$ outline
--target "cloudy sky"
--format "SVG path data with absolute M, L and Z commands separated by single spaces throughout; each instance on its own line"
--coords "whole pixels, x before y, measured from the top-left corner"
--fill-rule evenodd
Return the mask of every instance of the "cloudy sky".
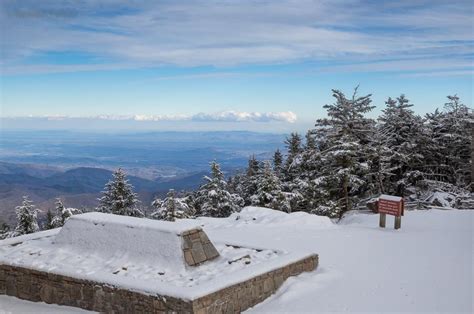
M 13 120 L 18 120 L 21 125 L 30 124 L 24 117 L 40 117 L 52 124 L 71 119 L 70 125 L 83 125 L 84 118 L 97 121 L 130 121 L 152 127 L 195 124 L 197 129 L 201 128 L 289 130 L 307 127 L 324 114 L 323 105 L 332 101 L 330 88 L 338 88 L 350 93 L 352 88 L 360 83 L 360 93 L 372 93 L 377 115 L 387 97 L 405 93 L 415 105 L 415 110 L 421 114 L 442 106 L 447 94 L 458 94 L 465 104 L 471 105 L 473 96 L 472 85 L 474 46 L 473 4 L 469 1 L 376 1 L 339 0 L 327 1 L 295 0 L 264 1 L 254 0 L 139 1 L 95 1 L 3 0 L 0 5 L 1 41 L 1 118 L 10 117 L 7 126 L 14 126 Z

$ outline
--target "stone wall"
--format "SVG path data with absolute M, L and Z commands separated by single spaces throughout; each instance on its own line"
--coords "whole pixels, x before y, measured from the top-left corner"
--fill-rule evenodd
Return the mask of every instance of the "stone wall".
M 101 312 L 128 313 L 168 313 L 172 312 L 187 313 L 238 313 L 261 302 L 276 291 L 288 277 L 297 275 L 305 271 L 312 271 L 318 266 L 318 256 L 314 255 L 309 257 L 234 285 L 192 301 L 183 300 L 168 296 L 147 295 L 111 286 L 96 282 L 78 279 L 14 266 L 0 265 L 0 294 L 5 294 L 27 300 L 65 305 Z

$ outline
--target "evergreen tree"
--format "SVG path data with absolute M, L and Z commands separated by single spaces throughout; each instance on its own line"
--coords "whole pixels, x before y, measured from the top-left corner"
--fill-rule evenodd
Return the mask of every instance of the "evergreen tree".
M 260 164 L 258 160 L 252 155 L 249 159 L 246 174 L 242 181 L 242 187 L 243 193 L 238 195 L 242 195 L 245 205 L 250 205 L 251 203 L 250 197 L 256 193 L 257 189 L 257 185 L 259 180 L 260 168 Z
M 380 124 L 381 122 L 380 131 L 386 136 L 383 140 L 384 146 L 383 166 L 389 174 L 388 182 L 386 182 L 388 192 L 396 195 L 403 196 L 407 184 L 406 179 L 410 172 L 420 170 L 423 162 L 423 155 L 420 153 L 422 146 L 420 142 L 422 140 L 423 122 L 421 118 L 415 115 L 411 108 L 413 106 L 406 97 L 402 94 L 396 101 L 390 98 L 386 101 L 386 107 L 379 119 Z
M 55 209 L 55 213 L 53 218 L 52 218 L 50 226 L 54 228 L 62 227 L 69 218 L 73 215 L 77 214 L 81 214 L 82 212 L 81 210 L 73 208 L 65 208 L 60 198 L 56 198 Z
M 227 183 L 228 191 L 232 194 L 236 194 L 244 198 L 245 192 L 246 174 L 241 172 L 237 172 L 235 175 L 229 178 Z
M 280 180 L 276 175 L 272 167 L 271 163 L 267 161 L 264 165 L 262 172 L 261 179 L 259 180 L 256 194 L 251 197 L 252 205 L 270 208 L 284 211 L 291 212 L 291 206 L 285 194 L 282 190 Z
M 167 196 L 164 200 L 156 199 L 152 202 L 152 206 L 157 209 L 156 211 L 151 214 L 151 218 L 160 220 L 173 221 L 177 219 L 188 218 L 192 217 L 195 211 L 190 207 L 185 198 L 177 198 L 174 190 L 170 189 Z
M 308 130 L 305 136 L 305 140 L 306 140 L 304 148 L 304 150 L 309 151 L 314 151 L 316 148 L 316 140 L 314 135 L 312 131 L 310 130 Z
M 301 137 L 298 133 L 291 133 L 289 137 L 285 141 L 287 149 L 287 157 L 284 171 L 286 181 L 290 181 L 297 177 L 299 170 L 299 166 L 301 161 L 298 157 L 302 150 L 301 143 L 302 142 Z
M 196 201 L 199 207 L 200 213 L 202 216 L 221 217 L 226 217 L 235 212 L 239 211 L 244 202 L 241 197 L 235 194 L 231 194 L 227 189 L 227 183 L 224 179 L 224 176 L 220 168 L 219 164 L 214 161 L 211 164 L 211 177 L 205 176 L 206 183 L 202 185 L 197 193 L 197 197 Z
M 46 222 L 44 228 L 45 230 L 49 230 L 55 228 L 53 224 L 54 214 L 48 209 L 46 217 Z
M 305 136 L 305 143 L 302 150 L 295 159 L 300 161 L 298 166 L 298 170 L 295 174 L 293 180 L 283 183 L 284 190 L 291 192 L 293 196 L 292 209 L 295 210 L 310 211 L 316 207 L 321 197 L 320 192 L 320 188 L 315 184 L 315 180 L 320 175 L 321 161 L 321 155 L 318 148 L 314 132 L 310 129 Z
M 136 193 L 133 192 L 133 187 L 126 178 L 125 172 L 120 168 L 113 173 L 113 179 L 108 182 L 105 186 L 105 190 L 102 192 L 103 196 L 97 200 L 99 201 L 98 211 L 108 213 L 127 216 L 144 217 L 143 213 L 137 208 L 139 201 Z
M 439 145 L 445 147 L 445 163 L 447 167 L 448 182 L 462 187 L 466 187 L 470 184 L 471 176 L 471 169 L 470 165 L 471 157 L 472 125 L 474 125 L 474 115 L 472 111 L 469 111 L 468 107 L 461 103 L 458 96 L 447 96 L 448 100 L 444 107 L 445 113 L 442 117 L 442 123 L 444 126 L 443 135 L 440 139 Z
M 273 168 L 276 174 L 276 175 L 280 177 L 282 175 L 283 167 L 283 156 L 279 149 L 277 149 L 274 154 L 273 159 Z
M 6 223 L 4 221 L 0 220 L 0 240 L 2 240 L 6 238 L 10 237 L 10 226 Z
M 33 233 L 39 230 L 39 227 L 37 221 L 37 215 L 38 211 L 33 204 L 33 202 L 29 200 L 27 196 L 24 195 L 22 205 L 16 207 L 17 223 L 14 233 L 15 236 L 20 235 L 26 234 Z
M 324 144 L 325 150 L 321 152 L 321 173 L 314 181 L 317 189 L 324 189 L 326 199 L 321 199 L 319 209 L 315 212 L 333 217 L 340 217 L 346 211 L 352 209 L 353 201 L 365 193 L 367 186 L 366 175 L 368 171 L 367 159 L 370 154 L 368 150 L 368 144 L 373 131 L 374 121 L 365 117 L 365 114 L 375 108 L 371 104 L 370 94 L 362 97 L 357 97 L 357 87 L 349 100 L 340 90 L 333 90 L 333 95 L 336 99 L 335 104 L 323 106 L 328 112 L 328 118 L 318 120 L 314 132 L 319 137 L 325 137 L 320 141 Z

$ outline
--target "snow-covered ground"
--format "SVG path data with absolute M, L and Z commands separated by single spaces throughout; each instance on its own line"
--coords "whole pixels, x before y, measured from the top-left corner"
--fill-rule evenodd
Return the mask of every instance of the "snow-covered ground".
M 23 314 L 27 313 L 38 314 L 62 314 L 66 313 L 70 314 L 77 313 L 92 313 L 79 308 L 63 306 L 49 304 L 43 303 L 38 303 L 22 300 L 16 298 L 3 295 L 0 295 L 0 314 Z
M 449 210 L 407 211 L 402 219 L 402 228 L 396 231 L 392 229 L 393 221 L 388 217 L 386 230 L 378 228 L 378 215 L 358 213 L 350 213 L 338 224 L 334 224 L 326 218 L 302 213 L 286 214 L 266 209 L 248 208 L 242 212 L 225 219 L 199 218 L 199 222 L 212 240 L 233 242 L 237 239 L 251 247 L 271 247 L 289 251 L 300 250 L 319 253 L 320 263 L 317 271 L 288 279 L 275 295 L 253 308 L 249 312 L 296 312 L 437 312 L 452 313 L 473 311 L 473 245 L 474 211 Z M 23 312 L 22 308 L 17 309 L 15 303 L 24 306 L 27 302 L 4 296 L 0 298 L 0 311 L 10 310 L 15 313 Z M 43 310 L 46 305 L 30 303 L 39 310 Z

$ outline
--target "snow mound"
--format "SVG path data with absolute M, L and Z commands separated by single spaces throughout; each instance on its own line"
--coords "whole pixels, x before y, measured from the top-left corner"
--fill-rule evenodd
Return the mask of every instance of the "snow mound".
M 314 215 L 303 212 L 298 212 L 288 213 L 268 208 L 248 206 L 244 208 L 238 213 L 232 214 L 228 219 L 235 221 L 234 225 L 238 225 L 259 224 L 271 226 L 286 226 L 299 227 L 303 226 L 310 227 L 317 229 L 330 229 L 338 227 L 327 217 Z
M 429 197 L 425 199 L 425 202 L 429 203 L 431 205 L 441 207 L 450 208 L 454 207 L 457 195 L 453 193 L 441 191 L 434 191 Z
M 68 220 L 55 239 L 55 244 L 85 254 L 99 254 L 103 257 L 113 258 L 116 254 L 126 252 L 133 260 L 147 261 L 151 264 L 157 264 L 166 269 L 171 269 L 179 272 L 184 271 L 185 267 L 182 250 L 182 244 L 180 234 L 190 229 L 201 229 L 191 221 L 185 221 L 176 223 L 100 213 L 87 213 L 73 216 Z

